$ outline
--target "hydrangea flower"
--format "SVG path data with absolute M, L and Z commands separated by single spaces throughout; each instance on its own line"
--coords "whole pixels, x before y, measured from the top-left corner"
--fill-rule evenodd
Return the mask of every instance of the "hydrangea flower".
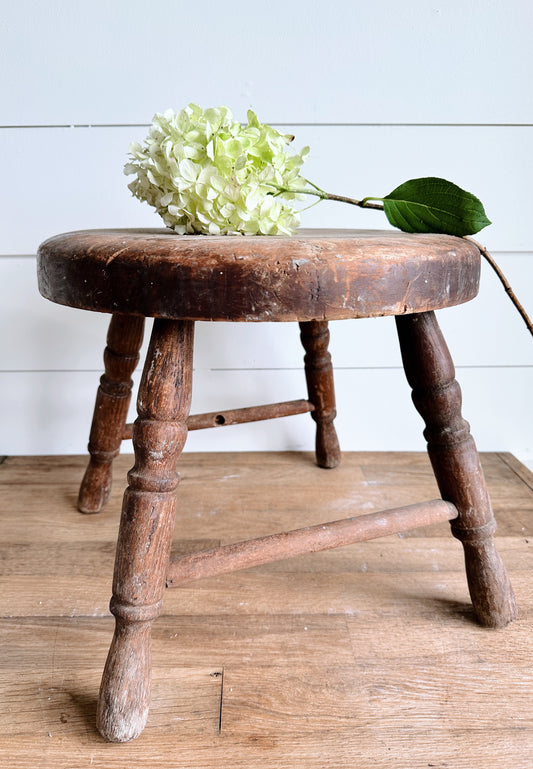
M 155 115 L 148 135 L 143 144 L 136 142 L 130 145 L 130 162 L 125 165 L 125 174 L 135 174 L 135 178 L 128 186 L 134 196 L 153 205 L 167 226 L 178 233 L 291 235 L 299 224 L 299 212 L 290 204 L 302 196 L 281 190 L 305 187 L 305 180 L 299 176 L 299 171 L 309 152 L 308 146 L 299 153 L 289 153 L 287 149 L 292 137 L 282 134 L 272 127 L 259 122 L 254 112 L 248 111 L 248 124 L 243 126 L 234 120 L 231 111 L 226 107 L 203 109 L 194 104 L 176 113 L 171 110 Z

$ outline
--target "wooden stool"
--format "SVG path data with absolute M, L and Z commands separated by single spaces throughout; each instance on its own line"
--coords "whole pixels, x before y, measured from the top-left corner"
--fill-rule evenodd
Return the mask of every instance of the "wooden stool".
M 179 236 L 168 230 L 79 231 L 51 238 L 41 245 L 38 256 L 39 288 L 44 297 L 63 305 L 112 314 L 105 354 L 105 371 L 98 391 L 89 444 L 90 460 L 80 491 L 80 511 L 98 512 L 110 494 L 111 464 L 124 438 L 133 437 L 135 460 L 124 497 L 117 549 L 111 606 L 117 622 L 102 681 L 97 716 L 99 731 L 111 741 L 127 741 L 142 733 L 149 709 L 151 669 L 150 626 L 161 610 L 164 588 L 202 577 L 402 531 L 442 520 L 450 520 L 453 534 L 463 542 L 469 590 L 478 619 L 484 626 L 503 627 L 517 615 L 512 588 L 493 540 L 495 523 L 475 444 L 461 415 L 461 396 L 452 361 L 433 311 L 468 301 L 477 295 L 481 254 L 466 240 L 440 235 L 410 235 L 396 232 L 302 231 L 294 237 Z M 316 453 L 319 466 L 335 467 L 340 457 L 333 421 L 335 412 L 332 369 L 328 349 L 328 320 L 395 315 L 404 365 L 416 407 L 425 421 L 429 454 L 442 499 L 225 546 L 187 556 L 168 564 L 175 512 L 176 463 L 190 429 L 310 412 L 317 425 Z M 189 417 L 192 380 L 193 321 L 299 321 L 304 349 L 308 399 L 273 405 Z M 132 431 L 126 423 L 133 371 L 138 360 L 145 316 L 155 318 L 138 397 L 138 416 Z

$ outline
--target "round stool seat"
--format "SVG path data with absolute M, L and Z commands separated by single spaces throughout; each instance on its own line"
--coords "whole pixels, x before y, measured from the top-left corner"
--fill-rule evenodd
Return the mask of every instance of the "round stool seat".
M 51 238 L 40 246 L 38 254 L 39 290 L 44 297 L 56 303 L 93 311 L 175 319 L 226 321 L 306 321 L 407 314 L 452 306 L 471 300 L 479 289 L 480 253 L 474 245 L 464 239 L 442 235 L 412 235 L 396 231 L 300 230 L 294 237 L 264 236 L 180 236 L 167 229 L 118 229 L 71 232 Z

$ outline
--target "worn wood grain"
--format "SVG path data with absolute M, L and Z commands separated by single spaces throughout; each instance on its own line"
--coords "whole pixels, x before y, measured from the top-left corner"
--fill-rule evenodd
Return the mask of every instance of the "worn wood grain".
M 42 764 L 63 768 L 72 766 L 72 758 L 65 759 L 65 754 L 82 756 L 87 765 L 99 769 L 123 769 L 124 764 L 149 769 L 166 767 L 178 757 L 180 769 L 205 769 L 210 766 L 230 766 L 234 769 L 249 769 L 252 765 L 273 769 L 324 769 L 326 759 L 333 768 L 373 766 L 382 769 L 425 769 L 429 766 L 458 769 L 470 769 L 480 761 L 492 769 L 509 766 L 509 760 L 516 769 L 530 769 L 533 746 L 529 736 L 518 730 L 510 735 L 508 730 L 495 728 L 483 739 L 476 737 L 468 727 L 458 732 L 450 730 L 445 739 L 433 735 L 429 727 L 413 730 L 402 720 L 388 730 L 379 722 L 372 726 L 340 735 L 333 729 L 315 737 L 294 735 L 288 739 L 274 734 L 232 738 L 203 736 L 202 739 L 178 741 L 178 737 L 174 732 L 163 741 L 157 732 L 155 738 L 146 738 L 144 743 L 108 747 L 104 752 L 102 746 L 85 737 L 83 749 L 79 749 L 80 738 L 76 735 L 62 739 L 41 737 L 37 754 Z M 27 758 L 14 752 L 13 741 L 0 741 L 0 759 L 14 769 L 27 769 Z
M 0 740 L 0 762 L 14 769 L 92 767 L 108 768 L 180 766 L 195 769 L 217 766 L 286 768 L 361 767 L 470 769 L 481 762 L 491 769 L 529 769 L 533 755 L 533 727 L 530 714 L 533 535 L 533 493 L 520 466 L 495 454 L 484 454 L 482 460 L 499 525 L 498 548 L 510 572 L 520 607 L 519 619 L 507 629 L 492 631 L 475 624 L 462 566 L 461 544 L 449 536 L 446 523 L 418 536 L 397 536 L 260 567 L 165 593 L 163 615 L 153 625 L 153 666 L 152 707 L 147 729 L 138 741 L 123 745 L 105 744 L 94 728 L 98 683 L 114 624 L 107 607 L 111 584 L 112 552 L 117 532 L 121 490 L 132 457 L 118 457 L 110 507 L 99 516 L 84 517 L 75 511 L 75 490 L 83 471 L 85 458 L 8 458 L 0 467 L 0 610 L 0 711 L 4 728 Z M 365 489 L 377 506 L 386 498 L 399 505 L 411 493 L 419 499 L 431 486 L 431 470 L 423 454 L 345 454 L 340 468 L 326 472 L 316 468 L 311 454 L 182 455 L 178 519 L 173 546 L 177 554 L 241 538 L 244 531 L 264 533 L 323 518 L 324 508 L 349 510 L 350 501 L 363 500 Z M 318 480 L 311 493 L 310 478 Z
M 185 453 L 179 459 L 181 481 L 178 493 L 178 517 L 174 538 L 205 539 L 207 529 L 209 537 L 227 543 L 235 540 L 235 530 L 245 531 L 251 537 L 264 536 L 294 525 L 301 526 L 321 523 L 326 513 L 332 519 L 360 512 L 364 513 L 433 498 L 439 494 L 428 458 L 424 453 L 345 452 L 340 466 L 331 471 L 317 471 L 313 454 L 296 452 L 248 453 Z M 34 542 L 36 536 L 23 515 L 13 515 L 13 509 L 23 510 L 38 526 L 42 538 L 57 542 L 75 539 L 87 543 L 116 535 L 126 474 L 133 464 L 132 455 L 122 455 L 115 460 L 113 489 L 109 504 L 99 516 L 97 523 L 79 516 L 75 509 L 77 487 L 82 478 L 86 462 L 85 457 L 8 457 L 0 468 L 0 486 L 2 490 L 1 523 L 17 543 Z M 481 456 L 498 525 L 497 536 L 533 536 L 533 491 L 514 471 L 495 454 L 486 453 Z M 406 536 L 443 536 L 442 524 Z M 46 495 L 47 504 L 43 508 L 42 495 Z
M 337 230 L 301 230 L 294 237 L 180 236 L 169 230 L 123 230 L 89 230 L 55 236 L 42 243 L 38 251 L 39 290 L 45 298 L 60 304 L 100 312 L 133 314 L 154 317 L 228 321 L 312 321 L 403 314 L 453 306 L 470 301 L 478 292 L 481 254 L 471 242 L 450 236 L 383 231 Z
M 361 732 L 378 727 L 383 737 L 409 723 L 409 710 L 416 708 L 417 726 L 405 729 L 413 738 L 428 729 L 444 738 L 451 732 L 458 732 L 466 727 L 473 735 L 490 731 L 497 711 L 499 728 L 519 737 L 524 731 L 533 732 L 533 715 L 530 709 L 518 714 L 505 703 L 527 697 L 533 685 L 533 672 L 529 664 L 509 666 L 505 671 L 483 659 L 462 664 L 456 657 L 438 666 L 420 663 L 414 676 L 411 662 L 396 661 L 394 670 L 383 670 L 379 667 L 309 666 L 301 667 L 296 663 L 292 669 L 236 668 L 226 671 L 224 683 L 226 690 L 222 714 L 222 726 L 234 734 L 291 736 L 297 729 L 313 735 L 335 731 L 341 739 L 352 731 Z M 486 707 L 477 708 L 481 698 L 487 703 Z
M 194 580 L 218 575 L 291 558 L 305 554 L 327 550 L 402 532 L 413 528 L 424 527 L 436 522 L 451 521 L 457 517 L 457 509 L 451 504 L 439 499 L 423 503 L 362 515 L 358 515 L 333 522 L 325 522 L 317 525 L 279 533 L 256 539 L 250 539 L 208 550 L 182 556 L 169 564 L 166 583 L 168 587 L 175 587 Z
M 80 487 L 78 501 L 78 509 L 84 513 L 96 513 L 105 505 L 110 495 L 112 479 L 112 461 L 119 453 L 128 411 L 133 383 L 131 378 L 139 359 L 139 351 L 143 340 L 144 326 L 144 318 L 136 316 L 124 316 L 116 314 L 111 317 L 104 354 L 105 373 L 101 376 L 97 393 L 93 419 L 88 446 L 90 460 Z
M 522 481 L 531 489 L 533 490 L 533 472 L 527 467 L 520 462 L 509 452 L 502 452 L 497 455 L 517 476 Z
M 315 445 L 317 462 L 320 467 L 331 468 L 338 466 L 341 457 L 341 453 L 337 434 L 333 423 L 336 415 L 336 408 L 333 371 L 331 356 L 328 350 L 330 335 L 327 321 L 310 321 L 300 323 L 300 338 L 305 351 L 304 362 L 306 379 L 309 399 L 314 405 L 312 416 L 317 426 Z
M 373 613 L 377 601 L 380 611 L 390 611 L 395 604 L 405 602 L 405 608 L 417 610 L 417 601 L 450 602 L 463 612 L 470 604 L 465 576 L 462 572 L 402 572 L 390 571 L 386 573 L 329 572 L 325 574 L 309 572 L 291 572 L 290 568 L 283 572 L 264 573 L 254 570 L 207 579 L 166 592 L 164 598 L 164 613 L 182 612 L 191 615 L 208 613 L 219 615 L 234 612 L 238 615 L 258 612 L 328 614 Z M 0 578 L 0 588 L 4 595 L 1 606 L 1 617 L 51 616 L 73 617 L 82 616 L 107 617 L 112 578 L 92 576 L 83 579 L 67 576 L 41 577 L 14 576 Z M 523 581 L 527 581 L 527 570 L 517 571 L 515 580 L 517 593 L 523 595 Z M 338 573 L 342 574 L 342 580 L 333 577 Z
M 516 601 L 511 583 L 493 539 L 496 523 L 480 459 L 468 424 L 461 414 L 462 396 L 460 386 L 456 380 L 454 365 L 434 312 L 395 317 L 406 376 L 412 390 L 413 402 L 427 425 L 424 431 L 429 455 L 442 498 L 451 501 L 457 509 L 458 515 L 451 523 L 452 534 L 463 543 L 466 571 L 470 594 L 479 621 L 490 627 L 503 627 L 517 617 Z
M 1 738 L 33 739 L 36 735 L 36 720 L 39 724 L 39 735 L 61 740 L 68 734 L 77 733 L 82 739 L 88 737 L 95 743 L 94 728 L 89 722 L 96 715 L 96 699 L 91 693 L 98 689 L 100 676 L 94 667 L 87 668 L 80 667 L 63 669 L 33 668 L 31 679 L 9 670 L 1 670 L 0 675 L 0 687 L 3 694 L 0 711 L 3 720 L 9 720 Z M 161 711 L 152 721 L 152 725 L 161 733 L 167 731 L 169 726 L 177 725 L 182 735 L 218 733 L 222 670 L 218 668 L 205 666 L 197 668 L 175 667 L 166 668 L 153 692 L 153 699 L 161 704 Z M 5 719 L 13 707 L 17 707 L 18 719 Z
M 97 713 L 97 723 L 100 733 L 111 741 L 123 742 L 137 737 L 143 729 L 147 719 L 150 701 L 151 675 L 151 623 L 160 614 L 175 521 L 176 491 L 179 481 L 176 464 L 185 443 L 187 433 L 186 420 L 189 413 L 192 389 L 193 322 L 157 319 L 154 324 L 137 401 L 138 417 L 133 428 L 135 464 L 128 474 L 128 486 L 124 494 L 117 545 L 110 609 L 116 620 L 115 629 L 101 682 Z

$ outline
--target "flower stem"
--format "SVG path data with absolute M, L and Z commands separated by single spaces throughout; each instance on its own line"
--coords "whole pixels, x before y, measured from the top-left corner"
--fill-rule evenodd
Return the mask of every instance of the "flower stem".
M 482 255 L 496 273 L 506 292 L 524 321 L 530 333 L 533 335 L 533 324 L 526 311 L 514 293 L 514 292 L 504 274 L 487 249 L 470 237 L 466 239 L 473 243 L 479 250 Z
M 316 196 L 324 200 L 330 200 L 349 204 L 364 208 L 383 210 L 383 204 L 371 203 L 367 201 L 381 201 L 381 198 L 367 197 L 361 200 L 325 192 L 325 191 L 319 188 L 311 182 L 307 182 L 316 188 L 312 190 L 305 188 L 298 189 L 292 188 L 286 188 L 270 183 L 274 187 L 281 193 L 304 194 Z
M 325 199 L 342 202 L 357 206 L 362 208 L 366 208 L 379 210 L 383 210 L 384 206 L 380 203 L 371 203 L 367 201 L 377 201 L 383 199 L 379 198 L 367 197 L 360 201 L 349 197 L 327 193 L 325 193 Z
M 305 181 L 316 189 L 291 189 L 272 184 L 280 193 L 288 193 L 314 195 L 321 199 L 342 202 L 364 208 L 384 210 L 383 198 L 367 197 L 361 200 L 339 195 L 328 193 L 318 187 L 312 182 L 306 179 Z M 485 248 L 471 238 L 467 238 L 477 247 L 482 255 L 496 273 L 510 299 L 521 316 L 530 332 L 533 336 L 533 323 L 522 305 L 515 294 L 504 274 L 486 248 Z M 380 201 L 375 203 L 368 201 Z

